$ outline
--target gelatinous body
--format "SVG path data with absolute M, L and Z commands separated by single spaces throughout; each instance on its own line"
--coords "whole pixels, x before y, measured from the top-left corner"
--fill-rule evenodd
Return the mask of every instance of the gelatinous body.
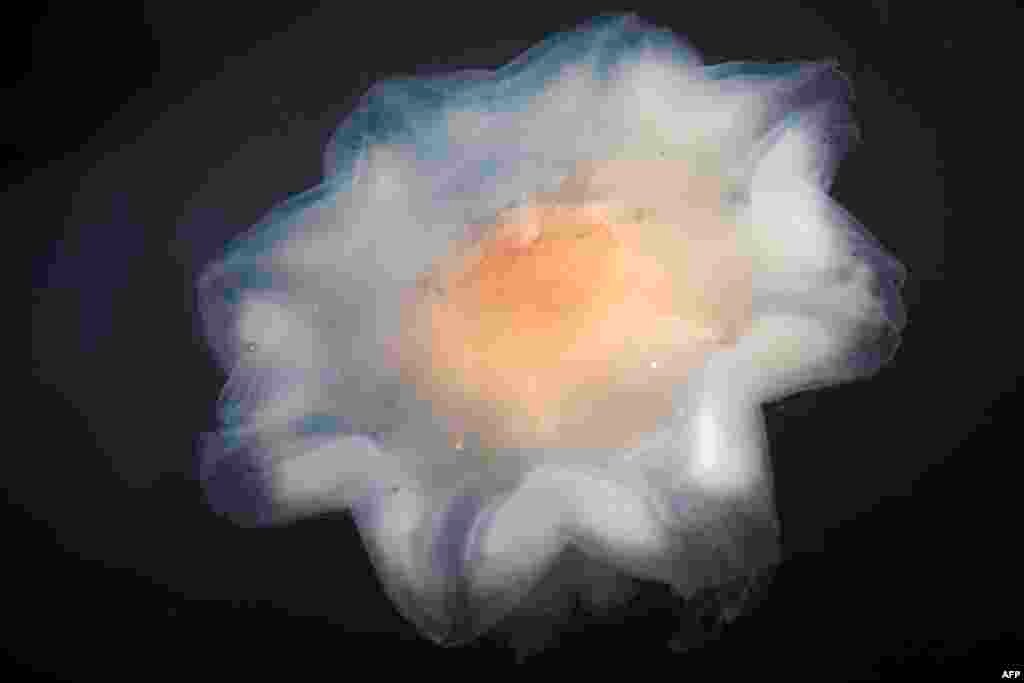
M 222 431 L 205 439 L 202 474 L 215 506 L 246 522 L 273 523 L 331 508 L 351 509 L 382 580 L 401 611 L 432 639 L 462 643 L 556 587 L 598 605 L 623 594 L 620 582 L 641 579 L 667 583 L 682 597 L 761 573 L 778 561 L 778 536 L 760 405 L 802 390 L 870 375 L 890 359 L 903 326 L 901 265 L 827 195 L 836 165 L 855 133 L 848 111 L 849 83 L 828 63 L 704 65 L 679 38 L 630 16 L 606 16 L 548 40 L 495 72 L 460 72 L 447 77 L 391 81 L 374 87 L 330 142 L 324 183 L 278 207 L 207 269 L 198 285 L 209 341 L 230 376 L 221 402 Z

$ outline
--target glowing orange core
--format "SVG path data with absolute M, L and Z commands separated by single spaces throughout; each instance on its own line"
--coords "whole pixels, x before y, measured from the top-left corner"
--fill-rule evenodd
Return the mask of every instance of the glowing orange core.
M 637 207 L 626 201 L 587 201 L 570 203 L 538 203 L 505 212 L 475 240 L 457 244 L 449 256 L 421 277 L 405 311 L 406 330 L 398 352 L 405 376 L 448 424 L 456 445 L 471 433 L 486 447 L 624 447 L 651 428 L 672 409 L 673 388 L 714 349 L 733 342 L 749 316 L 749 268 L 736 247 L 731 223 L 695 204 L 690 216 L 691 230 L 679 224 L 679 206 L 672 207 L 673 222 L 660 222 L 657 208 Z

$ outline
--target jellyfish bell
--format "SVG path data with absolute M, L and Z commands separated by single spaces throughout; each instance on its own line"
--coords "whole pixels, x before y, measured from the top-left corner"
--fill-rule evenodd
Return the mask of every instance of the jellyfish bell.
M 199 285 L 210 341 L 231 375 L 222 402 L 223 433 L 205 441 L 203 476 L 216 507 L 266 524 L 338 508 L 351 510 L 387 592 L 408 619 L 437 642 L 466 642 L 525 609 L 576 595 L 596 609 L 628 594 L 630 581 L 659 581 L 684 598 L 765 572 L 779 560 L 779 542 L 761 404 L 798 391 L 873 373 L 890 357 L 904 321 L 898 291 L 903 269 L 826 195 L 836 159 L 833 143 L 849 136 L 846 81 L 828 64 L 702 67 L 690 48 L 633 17 L 604 17 L 568 34 L 556 36 L 497 72 L 394 81 L 374 88 L 331 141 L 326 182 L 280 207 L 206 272 Z

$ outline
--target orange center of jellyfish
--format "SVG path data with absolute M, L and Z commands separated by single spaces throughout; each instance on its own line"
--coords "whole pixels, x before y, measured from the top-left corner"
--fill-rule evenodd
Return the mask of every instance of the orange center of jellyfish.
M 454 446 L 474 435 L 484 447 L 622 448 L 631 444 L 671 412 L 673 389 L 715 349 L 734 342 L 749 321 L 749 266 L 737 246 L 733 227 L 684 168 L 660 165 L 620 168 L 610 163 L 597 173 L 571 178 L 559 192 L 520 208 L 503 212 L 473 240 L 461 243 L 421 278 L 404 311 L 405 329 L 398 351 L 404 374 L 449 429 Z M 615 189 L 608 198 L 581 200 L 572 192 L 595 178 L 608 180 Z M 701 191 L 660 197 L 649 189 L 669 171 L 676 171 L 668 187 L 690 186 Z

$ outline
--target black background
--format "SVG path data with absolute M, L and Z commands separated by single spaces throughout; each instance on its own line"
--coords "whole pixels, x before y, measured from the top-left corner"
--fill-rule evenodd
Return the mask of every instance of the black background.
M 20 669 L 72 680 L 124 672 L 145 679 L 169 669 L 184 675 L 323 675 L 472 672 L 489 677 L 514 659 L 486 643 L 448 651 L 421 640 L 385 599 L 348 517 L 328 516 L 280 529 L 240 530 L 207 510 L 193 472 L 196 436 L 214 427 L 214 401 L 224 378 L 198 336 L 192 287 L 198 270 L 226 240 L 255 222 L 271 205 L 319 181 L 324 144 L 354 102 L 374 81 L 391 75 L 499 66 L 552 32 L 571 28 L 602 9 L 566 6 L 535 14 L 513 4 L 478 3 L 474 9 L 414 2 L 415 7 L 287 3 L 141 3 L 129 14 L 70 4 L 8 31 L 29 44 L 6 62 L 13 87 L 4 98 L 8 241 L 29 235 L 33 251 L 33 370 L 46 401 L 9 425 L 5 565 L 14 570 L 5 615 L 16 627 L 5 644 Z M 888 679 L 922 670 L 961 671 L 971 680 L 995 680 L 1004 668 L 1021 668 L 1019 563 L 1013 553 L 1019 507 L 999 464 L 1013 454 L 985 428 L 1009 412 L 998 389 L 1012 390 L 1014 376 L 995 385 L 975 371 L 970 313 L 945 275 L 945 231 L 952 218 L 945 185 L 952 103 L 946 76 L 955 68 L 956 24 L 941 15 L 901 14 L 882 3 L 854 3 L 856 10 L 720 1 L 638 13 L 687 37 L 708 61 L 835 58 L 853 81 L 863 140 L 841 167 L 834 194 L 910 269 L 905 294 L 910 320 L 899 356 L 875 379 L 793 398 L 768 412 L 786 558 L 761 607 L 729 629 L 721 640 L 689 655 L 666 651 L 672 616 L 643 602 L 621 618 L 573 632 L 522 669 L 568 664 L 582 673 L 595 663 L 718 679 L 754 675 L 841 680 Z

